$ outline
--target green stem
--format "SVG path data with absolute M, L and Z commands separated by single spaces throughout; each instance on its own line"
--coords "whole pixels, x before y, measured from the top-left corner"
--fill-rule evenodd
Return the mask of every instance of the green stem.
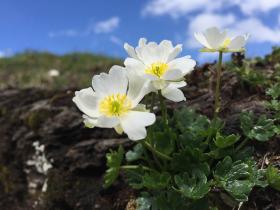
M 222 63 L 223 53 L 221 50 L 219 53 L 219 58 L 217 66 L 217 73 L 216 82 L 215 97 L 214 114 L 214 119 L 216 119 L 217 118 L 221 107 L 220 92 L 221 75 L 222 69 Z
M 150 108 L 150 112 L 153 112 L 154 105 L 155 99 L 155 93 L 152 92 L 151 95 L 151 101 Z
M 142 168 L 143 170 L 150 171 L 155 171 L 155 170 L 145 166 L 133 165 L 122 165 L 124 166 L 120 166 L 120 169 L 126 170 L 137 169 Z
M 247 137 L 243 140 L 245 141 L 243 141 L 236 147 L 236 151 L 237 151 L 243 148 L 249 140 L 249 138 Z
M 144 141 L 143 140 L 143 145 L 149 150 L 153 153 L 157 155 L 159 157 L 166 160 L 172 160 L 172 159 L 171 157 L 160 152 L 156 150 L 148 143 Z
M 167 114 L 167 110 L 165 102 L 160 89 L 159 91 L 158 89 L 158 92 L 160 103 L 162 115 L 163 119 L 165 124 L 168 125 Z
M 162 165 L 153 151 L 152 150 L 152 155 L 155 162 L 159 169 L 162 170 L 163 169 Z M 147 147 L 144 143 L 144 141 L 140 142 L 142 143 L 143 147 Z M 145 149 L 144 152 L 145 156 L 149 156 L 148 155 Z M 149 165 L 151 166 L 151 164 L 149 160 L 146 161 L 149 161 Z

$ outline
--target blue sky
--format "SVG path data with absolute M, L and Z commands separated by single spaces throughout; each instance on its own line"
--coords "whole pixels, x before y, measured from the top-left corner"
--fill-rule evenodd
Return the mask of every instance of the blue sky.
M 175 44 L 182 43 L 184 47 L 183 54 L 189 54 L 201 61 L 214 59 L 214 55 L 198 53 L 199 45 L 193 38 L 193 32 L 201 31 L 210 26 L 216 26 L 227 29 L 231 34 L 250 33 L 251 37 L 247 49 L 247 56 L 263 55 L 271 51 L 271 46 L 280 45 L 280 0 L 198 0 L 194 1 L 184 0 L 62 0 L 1 0 L 0 17 L 1 34 L 0 43 L 0 56 L 9 55 L 29 49 L 52 52 L 61 54 L 76 51 L 86 51 L 120 57 L 126 57 L 123 48 L 124 41 L 136 46 L 139 37 L 145 37 L 149 40 L 158 42 L 164 39 L 172 40 Z

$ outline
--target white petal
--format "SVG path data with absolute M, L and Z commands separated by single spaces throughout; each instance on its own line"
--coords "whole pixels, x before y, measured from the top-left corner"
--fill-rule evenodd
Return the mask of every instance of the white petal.
M 146 45 L 147 39 L 145 38 L 140 38 L 138 44 L 141 48 L 143 46 Z
M 95 95 L 91 87 L 84 89 L 75 92 L 75 97 L 73 97 L 73 101 L 82 112 L 91 117 L 95 117 L 99 116 L 98 109 L 98 102 L 99 98 Z
M 138 58 L 136 54 L 135 50 L 132 46 L 127 43 L 125 43 L 124 46 L 124 48 L 130 57 L 137 59 Z
M 176 56 L 182 52 L 182 46 L 183 45 L 179 44 L 174 47 L 176 48 L 173 48 L 173 49 L 170 53 L 168 57 L 166 62 L 170 62 L 172 60 L 176 57 L 178 57 Z
M 198 42 L 199 42 L 205 47 L 209 49 L 213 49 L 212 48 L 208 43 L 207 39 L 205 38 L 204 34 L 197 32 L 199 33 L 194 33 L 194 36 Z
M 94 76 L 92 81 L 92 85 L 97 95 L 101 96 L 105 96 L 118 93 L 123 94 L 125 94 L 127 90 L 128 81 L 127 77 L 126 72 L 123 67 L 119 66 L 112 66 L 108 74 L 104 73 L 102 73 L 99 75 Z
M 83 121 L 86 127 L 90 128 L 94 128 L 97 124 L 97 118 L 92 118 L 86 115 L 83 115 L 84 121 Z
M 146 67 L 142 62 L 136 59 L 132 58 L 126 58 L 124 62 L 124 66 L 125 65 L 127 70 L 133 72 L 137 73 L 135 74 L 140 74 L 140 75 L 144 74 L 144 70 L 145 72 Z
M 168 86 L 168 87 L 162 90 L 162 95 L 166 98 L 172 101 L 176 102 L 185 101 L 186 99 L 183 93 L 180 89 Z
M 112 128 L 116 127 L 119 123 L 119 119 L 115 117 L 112 117 L 100 116 L 97 120 L 96 126 L 98 127 L 105 128 Z
M 155 90 L 152 91 L 160 90 L 166 88 L 169 84 L 170 82 L 160 79 L 158 80 L 156 80 L 152 81 L 152 84 Z
M 118 124 L 115 128 L 114 126 L 115 131 L 119 134 L 121 135 L 123 132 L 123 130 L 120 124 Z
M 158 51 L 159 61 L 164 62 L 164 63 L 168 62 L 169 57 L 172 52 L 173 52 L 174 48 L 171 41 L 167 40 L 163 40 L 163 42 L 162 40 L 158 47 Z
M 129 139 L 134 140 L 140 140 L 145 138 L 147 134 L 146 128 L 144 127 L 151 125 L 155 122 L 155 115 L 152 113 L 146 112 L 130 111 L 126 116 L 121 118 L 121 125 L 124 131 L 128 136 Z
M 181 77 L 185 77 L 184 76 L 181 70 L 179 69 L 171 69 L 167 71 L 166 71 L 162 78 L 166 80 L 172 80 L 170 81 L 174 80 L 177 80 L 183 78 Z
M 169 84 L 168 88 L 180 88 L 185 86 L 188 84 L 184 81 L 179 81 L 181 82 L 173 82 Z
M 136 47 L 136 49 L 135 50 L 138 57 L 146 66 L 148 66 L 153 63 L 162 61 L 161 60 L 161 56 L 162 57 L 160 48 L 158 46 L 155 42 L 149 42 L 148 44 L 141 47 Z
M 220 32 L 218 28 L 214 27 L 211 27 L 206 30 L 205 34 L 204 34 L 207 41 L 210 46 L 214 49 L 218 49 L 222 44 L 226 38 L 226 32 L 224 31 L 225 32 Z
M 231 42 L 228 47 L 231 50 L 239 50 L 245 46 L 246 42 L 246 37 L 244 36 L 240 36 L 242 35 L 235 37 Z
M 168 64 L 170 70 L 169 71 L 176 69 L 180 70 L 183 74 L 183 76 L 191 72 L 194 68 L 196 64 L 196 62 L 188 56 L 183 57 L 179 58 L 173 60 L 169 63 Z
M 134 107 L 142 100 L 144 96 L 151 92 L 152 90 L 149 80 L 142 76 L 140 76 L 130 71 L 128 73 L 129 83 L 129 87 L 128 92 L 127 94 L 128 98 L 132 100 L 132 107 Z

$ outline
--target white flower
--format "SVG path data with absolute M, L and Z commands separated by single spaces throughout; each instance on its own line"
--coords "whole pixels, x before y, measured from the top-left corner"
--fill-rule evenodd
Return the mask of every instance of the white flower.
M 147 39 L 141 38 L 138 45 L 135 49 L 131 46 L 129 44 L 125 43 L 124 47 L 130 57 L 126 59 L 124 63 L 127 70 L 131 72 L 147 79 L 152 85 L 153 91 L 160 90 L 165 98 L 169 99 L 176 102 L 180 101 L 185 100 L 183 92 L 179 88 L 184 86 L 187 84 L 183 81 L 185 75 L 191 72 L 194 68 L 196 62 L 188 56 L 177 58 L 176 57 L 182 50 L 182 45 L 176 45 L 174 48 L 171 42 L 172 41 L 164 40 L 159 44 L 152 42 L 147 43 Z
M 228 37 L 226 31 L 221 32 L 218 28 L 214 27 L 210 27 L 212 28 L 205 29 L 207 30 L 203 33 L 198 32 L 194 34 L 195 37 L 197 41 L 201 43 L 204 47 L 201 51 L 206 52 L 215 52 L 219 51 L 226 52 L 241 52 L 245 50 L 244 48 L 249 37 L 249 35 L 248 34 L 242 35 L 237 36 L 232 38 Z
M 139 104 L 143 97 L 148 93 L 149 89 L 146 82 L 143 78 L 139 78 L 135 75 L 128 74 L 123 67 L 117 66 L 113 66 L 110 70 L 108 74 L 102 73 L 93 77 L 92 84 L 93 89 L 90 87 L 76 92 L 73 100 L 81 111 L 84 113 L 84 124 L 89 127 L 114 128 L 119 133 L 125 132 L 131 140 L 138 140 L 146 138 L 146 126 L 152 125 L 155 121 L 155 115 L 144 110 L 143 109 L 143 105 Z

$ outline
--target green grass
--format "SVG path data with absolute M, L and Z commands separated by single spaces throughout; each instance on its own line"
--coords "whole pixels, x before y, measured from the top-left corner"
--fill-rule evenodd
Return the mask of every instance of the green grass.
M 89 53 L 74 53 L 62 55 L 57 55 L 47 52 L 26 51 L 26 52 L 14 55 L 15 56 L 0 59 L 0 88 L 15 87 L 21 88 L 32 87 L 38 87 L 54 89 L 60 88 L 83 87 L 89 86 L 91 83 L 92 75 L 108 71 L 112 65 L 121 65 L 123 62 L 119 59 L 100 55 L 96 55 Z M 59 70 L 60 74 L 58 77 L 51 77 L 48 73 L 50 69 L 55 69 Z

